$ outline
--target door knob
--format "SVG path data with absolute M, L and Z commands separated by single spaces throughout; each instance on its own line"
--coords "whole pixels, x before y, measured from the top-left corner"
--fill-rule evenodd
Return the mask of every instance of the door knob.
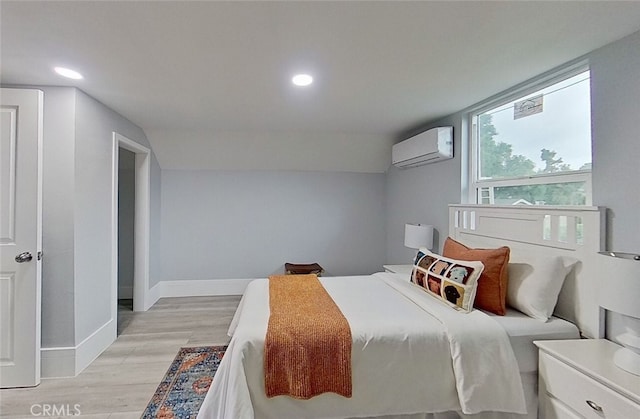
M 15 261 L 18 263 L 22 263 L 31 261 L 32 259 L 33 258 L 31 253 L 29 252 L 24 252 L 19 254 L 15 257 Z

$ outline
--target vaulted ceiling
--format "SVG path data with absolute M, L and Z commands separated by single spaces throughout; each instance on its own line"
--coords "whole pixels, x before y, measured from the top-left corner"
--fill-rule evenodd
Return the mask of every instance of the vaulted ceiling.
M 143 128 L 163 169 L 274 169 L 384 172 L 390 164 L 390 146 L 413 127 L 460 110 L 516 84 L 634 32 L 640 30 L 640 2 L 394 2 L 279 2 L 267 1 L 247 2 L 135 1 L 1 2 L 1 82 L 7 84 L 58 85 L 76 86 Z M 83 81 L 64 80 L 51 70 L 56 66 L 67 66 L 84 74 Z M 300 71 L 314 75 L 314 84 L 303 89 L 292 86 L 291 77 Z

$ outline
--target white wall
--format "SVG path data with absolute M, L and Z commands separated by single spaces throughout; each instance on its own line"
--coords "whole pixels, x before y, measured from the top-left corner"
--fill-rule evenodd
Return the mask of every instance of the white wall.
M 404 224 L 409 223 L 418 223 L 434 225 L 434 245 L 432 250 L 439 252 L 448 234 L 448 204 L 459 203 L 461 194 L 460 183 L 461 152 L 462 148 L 461 139 L 461 120 L 460 113 L 430 124 L 407 136 L 409 137 L 430 128 L 438 126 L 453 126 L 454 144 L 454 155 L 453 159 L 407 169 L 401 169 L 391 166 L 387 174 L 386 216 L 387 236 L 386 257 L 389 264 L 408 264 L 415 256 L 416 250 L 404 247 Z
M 327 275 L 365 274 L 382 270 L 385 248 L 385 174 L 278 171 L 178 171 L 169 170 L 162 173 L 162 262 L 163 280 L 257 278 L 283 272 L 284 262 L 304 263 L 317 262 L 324 267 Z
M 75 106 L 76 90 L 68 88 L 40 87 L 44 92 L 43 170 L 43 233 L 42 292 L 42 348 L 72 346 L 75 340 L 74 295 L 74 188 L 75 182 L 74 171 L 75 149 Z
M 149 148 L 150 146 L 143 130 L 93 98 L 78 90 L 76 100 L 75 214 L 75 289 L 76 345 L 81 342 L 111 319 L 111 257 L 112 253 L 111 238 L 112 143 L 114 131 Z M 157 263 L 157 255 L 152 255 L 151 263 Z
M 161 260 L 161 194 L 162 187 L 161 182 L 162 176 L 162 172 L 157 159 L 152 155 L 150 170 L 151 182 L 150 189 L 150 237 L 149 250 L 150 256 L 149 283 L 150 289 L 162 279 Z
M 640 219 L 637 212 L 640 207 L 640 137 L 638 125 L 638 100 L 640 96 L 640 31 L 626 38 L 596 51 L 590 55 L 592 84 L 593 158 L 593 204 L 607 207 L 607 250 L 640 253 Z M 617 342 L 617 336 L 627 331 L 627 327 L 640 328 L 640 320 L 622 316 L 614 312 L 607 315 L 606 337 Z
M 638 116 L 640 111 L 638 105 L 640 98 L 640 31 L 630 36 L 596 51 L 590 55 L 592 87 L 593 161 L 593 204 L 608 207 L 607 236 L 607 244 L 608 250 L 622 251 L 640 253 L 640 218 L 637 213 L 640 206 L 640 132 Z

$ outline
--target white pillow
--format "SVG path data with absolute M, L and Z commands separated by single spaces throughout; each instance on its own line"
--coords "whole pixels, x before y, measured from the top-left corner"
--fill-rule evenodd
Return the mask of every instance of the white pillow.
M 566 277 L 578 260 L 566 257 L 533 256 L 529 255 L 526 263 L 509 263 L 508 267 L 509 273 L 509 278 L 507 294 L 507 304 L 512 307 L 532 317 L 546 322 L 553 313 L 563 284 Z

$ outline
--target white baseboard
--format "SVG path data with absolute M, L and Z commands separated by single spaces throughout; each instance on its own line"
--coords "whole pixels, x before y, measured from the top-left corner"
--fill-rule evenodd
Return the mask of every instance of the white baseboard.
M 73 377 L 77 375 L 89 365 L 106 349 L 115 341 L 117 324 L 114 320 L 110 320 L 99 328 L 84 340 L 74 347 L 41 348 L 41 378 L 52 378 Z
M 106 349 L 116 340 L 117 321 L 111 319 L 75 347 L 57 347 L 41 349 L 41 378 L 50 378 L 74 377 L 87 367 Z M 154 305 L 160 298 L 167 297 L 206 296 L 242 295 L 247 286 L 253 279 L 223 279 L 211 280 L 185 280 L 161 281 L 147 291 L 145 305 L 145 310 Z
M 145 302 L 144 307 L 145 311 L 149 309 L 152 306 L 161 298 L 161 294 L 162 282 L 159 282 L 147 291 L 145 297 Z
M 89 365 L 105 350 L 117 339 L 117 321 L 111 319 L 76 346 L 76 376 Z
M 235 295 L 242 295 L 248 284 L 254 279 L 217 279 L 215 280 L 185 280 L 163 281 L 158 283 L 160 293 L 160 297 L 176 297 L 199 296 L 212 296 Z

